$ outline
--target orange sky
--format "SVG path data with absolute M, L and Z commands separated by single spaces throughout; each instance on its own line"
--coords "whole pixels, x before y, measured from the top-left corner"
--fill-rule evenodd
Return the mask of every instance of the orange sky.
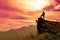
M 1 7 L 0 5 L 0 17 L 5 18 L 15 18 L 19 19 L 17 18 L 22 19 L 32 19 L 30 18 L 35 19 L 39 16 L 41 16 L 38 14 L 41 14 L 42 10 L 48 10 L 51 12 L 57 12 L 55 10 L 59 8 L 58 6 L 60 5 L 60 4 L 58 5 L 57 6 L 58 3 L 54 0 L 4 0 L 6 1 L 2 0 L 0 2 Z M 49 11 L 45 11 L 47 12 Z M 49 14 L 51 14 L 50 12 Z M 46 13 L 46 15 L 47 15 L 47 14 Z
M 35 22 L 36 19 L 40 16 L 43 11 L 41 10 L 44 10 L 46 14 L 45 18 L 51 20 L 53 20 L 60 21 L 60 1 L 58 0 L 0 0 L 0 17 L 1 19 L 0 20 L 2 24 L 4 20 L 2 19 L 5 19 L 9 20 L 7 19 L 11 20 L 18 20 L 19 18 L 20 22 L 21 23 L 23 23 L 21 21 L 25 22 L 29 22 L 27 23 L 31 22 Z M 24 23 L 25 26 L 27 24 L 25 23 Z M 15 23 L 12 21 L 11 21 L 11 22 Z M 23 25 L 21 24 L 19 24 L 21 25 Z M 2 20 L 3 20 L 3 21 L 2 22 Z M 5 20 L 5 21 L 6 21 L 7 20 Z M 16 21 L 16 22 L 17 22 L 18 21 Z M 7 23 L 8 23 L 8 22 L 7 21 Z M 4 24 L 5 24 L 5 23 L 4 22 Z M 33 23 L 33 24 L 34 24 L 35 23 Z M 14 27 L 13 26 L 13 28 L 14 28 Z

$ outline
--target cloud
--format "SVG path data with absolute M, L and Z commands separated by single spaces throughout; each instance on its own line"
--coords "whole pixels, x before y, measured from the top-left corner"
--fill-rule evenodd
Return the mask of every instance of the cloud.
M 0 18 L 5 18 L 18 19 L 28 19 L 23 15 L 24 11 L 22 9 L 18 9 L 12 6 L 11 7 L 7 1 L 9 0 L 0 0 Z M 19 14 L 19 15 L 18 16 L 18 14 Z
M 4 0 L 3 1 L 0 1 L 0 16 L 1 18 L 11 18 L 11 19 L 34 19 L 35 18 L 35 19 L 38 17 L 37 15 L 40 15 L 40 13 L 36 14 L 37 12 L 35 13 L 34 12 L 29 13 L 29 12 L 25 12 L 25 10 L 19 9 L 20 8 L 14 7 L 14 5 L 13 6 L 11 5 L 13 2 L 12 0 L 9 1 L 12 1 L 12 3 L 11 4 L 9 2 L 7 2 L 7 0 L 4 1 Z M 48 11 L 60 11 L 60 9 L 59 8 L 55 9 L 55 7 L 57 7 L 59 5 L 57 4 L 56 0 L 49 0 L 51 4 L 50 6 L 47 6 L 43 9 Z M 18 4 L 19 7 L 21 8 L 22 5 L 20 5 Z M 24 7 L 26 9 L 26 7 Z M 15 1 L 17 1 L 15 0 Z M 16 4 L 17 5 L 17 4 Z
M 44 8 L 44 10 L 49 11 L 60 11 L 60 1 L 58 0 L 54 0 L 54 1 L 51 5 Z
M 5 10 L 0 10 L 0 18 L 5 18 L 16 19 L 26 19 L 26 17 L 22 14 L 19 15 L 17 14 L 18 12 L 7 11 Z
M 60 0 L 54 0 L 59 4 L 60 4 Z
M 2 10 L 13 11 L 22 12 L 22 10 L 20 9 L 18 9 L 12 6 L 10 6 L 7 0 L 4 1 L 5 0 L 0 1 L 0 10 Z
M 55 9 L 60 9 L 60 4 L 56 6 Z

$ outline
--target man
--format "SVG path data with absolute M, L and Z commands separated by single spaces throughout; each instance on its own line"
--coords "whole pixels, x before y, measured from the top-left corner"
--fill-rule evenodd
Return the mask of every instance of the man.
M 44 20 L 45 17 L 45 13 L 44 10 L 41 16 Z

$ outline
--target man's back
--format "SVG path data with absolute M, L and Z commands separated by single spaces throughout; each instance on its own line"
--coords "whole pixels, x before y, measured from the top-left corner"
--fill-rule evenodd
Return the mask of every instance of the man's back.
M 44 18 L 45 17 L 45 13 L 44 10 L 41 16 L 42 17 Z

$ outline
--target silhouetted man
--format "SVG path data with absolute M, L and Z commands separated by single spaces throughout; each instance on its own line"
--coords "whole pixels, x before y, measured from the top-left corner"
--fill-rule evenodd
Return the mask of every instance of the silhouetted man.
M 42 33 L 41 27 L 42 29 L 43 27 L 44 22 L 45 23 L 44 17 L 45 15 L 44 11 L 42 14 L 38 19 L 37 21 L 36 19 L 37 25 L 38 34 L 41 33 Z
M 44 10 L 41 16 L 44 20 L 45 14 L 45 13 Z

